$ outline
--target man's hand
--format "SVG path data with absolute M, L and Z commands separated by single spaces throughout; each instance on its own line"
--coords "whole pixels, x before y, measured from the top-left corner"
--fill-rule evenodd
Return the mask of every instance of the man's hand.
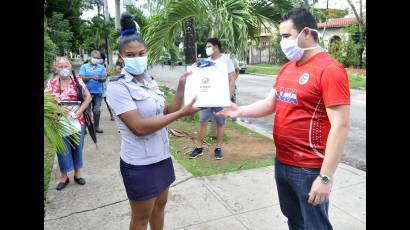
M 315 181 L 313 182 L 309 196 L 308 202 L 316 206 L 316 205 L 321 204 L 325 202 L 329 202 L 329 198 L 331 190 L 333 183 L 332 181 L 329 181 L 329 183 L 325 184 L 322 182 L 320 177 L 317 177 Z
M 240 116 L 240 110 L 238 106 L 234 103 L 231 103 L 231 106 L 229 107 L 224 108 L 224 109 L 216 113 L 213 113 L 217 116 L 222 116 L 230 118 L 236 118 Z

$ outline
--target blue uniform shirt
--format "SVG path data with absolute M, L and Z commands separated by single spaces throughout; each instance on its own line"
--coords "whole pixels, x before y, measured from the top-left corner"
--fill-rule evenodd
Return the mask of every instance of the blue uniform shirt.
M 144 83 L 137 82 L 128 72 L 123 71 L 124 76 L 118 79 L 114 78 L 108 84 L 106 93 L 107 95 L 107 101 L 113 112 L 117 116 L 121 114 L 136 109 L 142 118 L 149 118 L 160 117 L 164 115 L 165 103 L 164 94 L 160 90 L 156 82 L 147 74 L 144 75 Z M 117 117 L 116 119 L 122 137 L 121 152 L 121 159 L 129 164 L 136 165 L 147 165 L 155 163 L 171 157 L 169 151 L 169 142 L 167 128 L 165 127 L 153 133 L 143 136 L 137 136 Z
M 103 65 L 99 64 L 93 65 L 90 63 L 85 63 L 87 64 L 83 64 L 80 68 L 79 74 L 83 76 L 89 77 L 95 75 L 99 77 L 100 78 L 107 76 L 106 69 Z M 103 82 L 100 82 L 93 79 L 90 80 L 86 82 L 87 89 L 88 89 L 90 93 L 95 94 L 102 94 L 103 92 Z

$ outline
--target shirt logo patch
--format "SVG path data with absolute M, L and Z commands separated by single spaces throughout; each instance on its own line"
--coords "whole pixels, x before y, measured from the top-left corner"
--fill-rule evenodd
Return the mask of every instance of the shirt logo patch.
M 299 84 L 302 85 L 306 84 L 309 80 L 310 77 L 308 73 L 304 73 L 299 79 Z
M 276 97 L 277 99 L 287 103 L 292 103 L 296 105 L 298 104 L 297 97 L 297 90 L 295 89 L 289 88 L 279 87 L 277 91 Z

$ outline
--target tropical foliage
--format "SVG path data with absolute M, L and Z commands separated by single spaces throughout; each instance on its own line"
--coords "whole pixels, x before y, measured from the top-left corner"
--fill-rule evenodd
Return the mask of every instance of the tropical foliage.
M 348 40 L 336 41 L 330 46 L 329 53 L 333 56 L 346 67 L 366 68 L 366 59 L 364 55 L 362 59 L 359 57 L 363 55 L 363 51 L 366 46 L 366 37 L 360 42 L 359 36 L 359 32 L 358 25 L 352 25 L 354 26 L 349 26 L 342 29 L 342 30 L 349 35 Z M 364 24 L 364 32 L 366 29 L 366 24 Z
M 157 63 L 161 61 L 161 57 L 167 52 L 171 53 L 171 58 L 177 55 L 177 46 L 185 34 L 185 22 L 190 19 L 194 20 L 195 28 L 199 28 L 203 34 L 196 36 L 201 38 L 218 37 L 228 49 L 244 58 L 249 43 L 249 39 L 255 38 L 259 31 L 263 19 L 271 21 L 272 11 L 266 10 L 266 6 L 273 7 L 272 2 L 264 1 L 253 2 L 246 0 L 183 0 L 179 1 L 173 0 L 165 1 L 165 7 L 163 8 L 149 20 L 149 25 L 145 30 L 145 38 L 148 46 L 152 52 L 150 52 L 150 59 L 151 63 Z M 198 43 L 205 42 L 197 40 Z M 203 28 L 211 28 L 208 30 Z
M 65 145 L 63 137 L 71 133 L 75 133 L 75 127 L 71 124 L 67 118 L 67 110 L 61 107 L 58 103 L 48 92 L 44 92 L 44 134 L 47 139 L 49 144 L 48 148 L 54 151 L 61 153 L 65 153 Z M 77 133 L 73 135 L 69 135 L 74 144 L 78 145 L 80 137 Z
M 45 21 L 44 26 L 44 57 L 44 80 L 46 80 L 48 76 L 48 69 L 52 62 L 54 58 L 57 54 L 57 47 L 51 39 L 48 33 L 49 33 L 49 29 Z

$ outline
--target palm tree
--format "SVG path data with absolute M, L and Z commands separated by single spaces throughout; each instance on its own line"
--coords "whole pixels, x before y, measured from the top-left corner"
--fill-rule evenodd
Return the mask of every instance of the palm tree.
M 177 47 L 175 43 L 183 36 L 186 49 L 185 50 L 186 64 L 192 63 L 192 57 L 196 57 L 196 46 L 194 42 L 196 41 L 195 26 L 205 26 L 212 28 L 210 36 L 214 36 L 218 37 L 232 50 L 238 51 L 243 55 L 245 55 L 248 39 L 249 31 L 256 32 L 258 29 L 258 20 L 256 15 L 252 14 L 253 10 L 250 1 L 246 0 L 170 0 L 165 2 L 165 6 L 155 15 L 150 18 L 149 23 L 144 32 L 147 45 L 150 49 L 150 53 L 149 58 L 151 63 L 157 63 L 161 61 L 160 58 L 165 52 L 169 51 L 173 60 L 177 55 Z
M 74 133 L 75 127 L 66 119 L 67 111 L 63 107 L 59 106 L 58 102 L 52 97 L 50 93 L 44 91 L 44 134 L 49 144 L 48 148 L 53 152 L 65 152 L 65 145 L 63 137 L 70 133 Z M 79 144 L 80 136 L 77 134 L 70 136 L 74 144 Z
M 179 41 L 182 37 L 184 41 L 186 64 L 192 63 L 192 57 L 196 57 L 196 28 L 201 28 L 206 27 L 211 29 L 207 37 L 218 37 L 232 52 L 237 54 L 242 58 L 246 56 L 246 51 L 250 40 L 257 40 L 257 36 L 260 32 L 261 26 L 268 27 L 263 22 L 279 22 L 280 17 L 284 11 L 293 7 L 296 1 L 282 0 L 178 0 L 158 1 L 151 0 L 150 2 L 162 2 L 164 5 L 157 13 L 151 17 L 144 33 L 147 45 L 150 49 L 150 53 L 149 58 L 151 63 L 160 63 L 160 58 L 166 52 L 171 53 L 171 59 L 174 59 L 177 55 Z

